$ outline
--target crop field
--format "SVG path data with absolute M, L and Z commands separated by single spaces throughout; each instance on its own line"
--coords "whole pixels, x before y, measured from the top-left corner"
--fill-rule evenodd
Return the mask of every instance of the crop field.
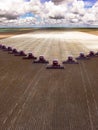
M 97 51 L 98 49 L 98 36 L 91 34 L 83 32 L 77 31 L 63 31 L 55 30 L 57 31 L 49 30 L 36 30 L 36 31 L 24 34 L 20 34 L 12 37 L 1 40 L 1 43 L 7 46 L 10 46 L 19 50 L 24 50 L 27 54 L 28 52 L 32 52 L 38 57 L 39 55 L 43 55 L 51 62 L 54 58 L 59 59 L 60 62 L 68 57 L 68 55 L 73 55 L 71 56 L 76 57 L 78 56 L 80 52 L 84 52 L 86 55 L 90 50 Z
M 79 61 L 79 64 L 72 64 L 64 65 L 65 69 L 63 70 L 46 70 L 46 65 L 40 64 L 33 64 L 31 60 L 23 60 L 22 57 L 14 56 L 13 54 L 9 54 L 6 51 L 0 50 L 0 130 L 98 130 L 98 66 L 98 57 L 95 57 L 88 60 Z M 35 56 L 44 55 L 46 59 L 47 59 L 51 62 L 54 58 L 58 58 L 60 63 L 64 60 L 67 59 L 68 55 L 72 55 L 74 58 L 78 56 L 80 52 L 84 52 L 86 54 L 91 50 L 98 52 L 98 36 L 97 32 L 92 31 L 92 32 L 72 30 L 73 31 L 58 30 L 52 31 L 54 30 L 37 30 L 33 32 L 28 32 L 24 34 L 20 34 L 5 38 L 0 40 L 0 43 L 5 45 L 10 46 L 19 50 L 23 50 L 27 53 L 29 52 L 33 52 Z

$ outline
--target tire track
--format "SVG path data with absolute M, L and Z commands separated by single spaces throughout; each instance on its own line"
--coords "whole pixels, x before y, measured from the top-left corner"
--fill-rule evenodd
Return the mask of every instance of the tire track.
M 31 81 L 28 85 L 24 92 L 17 103 L 18 104 L 14 106 L 16 107 L 13 107 L 12 111 L 11 109 L 12 113 L 11 111 L 9 116 L 8 114 L 8 119 L 6 116 L 3 122 L 4 123 L 2 127 L 3 128 L 4 128 L 6 124 L 7 126 L 10 122 L 12 124 L 8 125 L 11 127 L 12 130 L 13 125 L 14 127 L 15 122 L 22 111 L 23 107 L 24 109 L 25 102 L 31 94 L 32 91 L 34 91 L 33 94 L 37 93 L 36 92 L 35 89 L 36 91 L 36 86 L 39 79 L 38 78 L 39 74 L 40 74 L 44 67 L 43 65 L 38 72 L 36 74 L 33 80 L 31 80 Z M 35 82 L 35 85 L 32 87 L 33 82 Z
M 92 88 L 90 80 L 85 67 L 83 63 L 81 63 L 80 68 L 81 76 L 83 84 L 85 95 L 87 103 L 88 108 L 88 112 L 90 124 L 91 126 L 91 130 L 95 130 L 96 125 L 95 127 L 94 123 L 94 119 L 93 118 L 92 111 L 94 111 L 93 115 L 94 113 L 95 115 L 95 110 L 98 116 L 98 109 L 97 104 L 95 98 L 94 91 L 93 93 Z M 92 108 L 93 110 L 91 110 L 91 105 L 90 102 L 91 104 L 89 97 L 89 95 L 94 104 L 94 108 Z M 90 91 L 88 95 L 88 93 L 89 89 Z

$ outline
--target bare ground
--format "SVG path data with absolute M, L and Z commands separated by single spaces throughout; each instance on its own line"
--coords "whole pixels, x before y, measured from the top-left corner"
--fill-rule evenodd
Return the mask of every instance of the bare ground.
M 38 130 L 98 130 L 98 79 L 97 81 L 98 75 L 98 71 L 97 67 L 98 63 L 98 58 L 87 61 L 81 61 L 79 65 L 66 65 L 64 70 L 46 70 L 44 65 L 38 65 L 32 64 L 32 61 L 28 61 L 24 60 L 20 57 L 16 57 L 5 52 L 0 51 L 0 129 L 3 130 L 33 130 L 31 129 Z

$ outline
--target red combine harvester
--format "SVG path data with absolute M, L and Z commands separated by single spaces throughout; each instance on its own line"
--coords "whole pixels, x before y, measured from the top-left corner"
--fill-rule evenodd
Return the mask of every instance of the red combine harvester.
M 67 60 L 62 62 L 64 64 L 78 64 L 78 62 L 74 60 L 72 56 L 69 56 Z
M 7 49 L 5 45 L 2 45 L 2 49 L 4 50 Z
M 6 51 L 10 51 L 9 52 L 13 50 L 12 47 L 8 47 L 4 50 Z
M 14 55 L 16 56 L 27 56 L 24 51 L 20 51 L 16 54 Z
M 20 52 L 16 51 L 18 50 L 14 48 L 14 50 L 13 48 L 11 52 L 8 53 L 13 54 L 18 54 Z
M 80 54 L 76 59 L 77 60 L 88 60 L 89 59 L 82 51 Z
M 54 59 L 52 65 L 49 65 L 45 68 L 48 69 L 64 69 L 64 66 L 63 66 L 58 63 L 58 59 Z
M 38 60 L 34 60 L 33 63 L 41 63 L 46 64 L 50 62 L 46 60 L 42 54 L 41 57 L 40 55 Z
M 93 52 L 95 51 L 90 51 L 88 55 L 86 56 L 89 57 L 95 57 L 97 55 Z
M 37 57 L 35 57 L 32 53 L 28 53 L 27 56 L 23 57 L 23 59 L 37 59 Z

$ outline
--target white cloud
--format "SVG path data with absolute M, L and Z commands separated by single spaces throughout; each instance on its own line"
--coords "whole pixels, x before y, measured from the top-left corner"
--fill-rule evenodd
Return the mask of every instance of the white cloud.
M 8 19 L 15 19 L 22 14 L 24 14 L 25 13 L 24 6 L 25 3 L 21 0 L 16 0 L 18 1 L 12 0 L 3 0 L 5 1 L 0 0 L 0 16 L 2 17 L 6 17 Z
M 65 16 L 65 14 L 67 10 L 66 6 L 60 5 L 57 6 L 56 4 L 55 6 L 53 2 L 46 2 L 44 6 L 44 8 L 43 13 L 46 14 L 47 12 L 47 17 L 57 19 L 64 18 Z
M 42 4 L 40 1 L 41 0 L 31 0 L 30 2 L 26 2 L 23 0 L 0 0 L 0 25 L 5 24 L 18 25 L 22 25 L 28 24 L 26 25 L 37 24 L 68 24 L 73 23 L 76 25 L 81 24 L 85 24 L 98 25 L 98 2 L 96 2 L 94 6 L 91 8 L 85 8 L 85 2 L 82 1 L 84 0 L 54 0 L 47 2 L 46 2 Z M 34 13 L 36 17 L 30 17 L 22 18 L 19 16 L 29 12 Z M 42 18 L 42 21 L 38 20 L 38 18 L 39 16 L 41 20 Z

